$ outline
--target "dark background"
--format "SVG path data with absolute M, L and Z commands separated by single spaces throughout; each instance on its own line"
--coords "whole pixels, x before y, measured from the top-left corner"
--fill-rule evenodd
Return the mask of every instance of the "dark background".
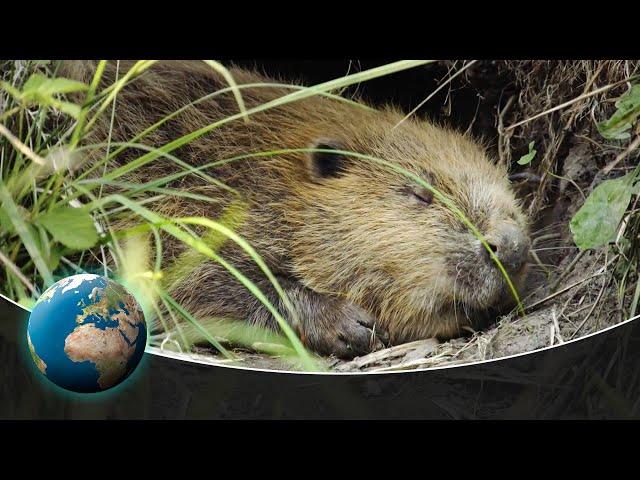
M 511 79 L 502 74 L 498 75 L 494 60 L 480 60 L 439 92 L 415 113 L 419 116 L 464 131 L 468 128 L 475 116 L 471 131 L 476 136 L 492 141 L 497 134 L 493 120 L 497 106 L 503 96 L 508 99 L 507 93 L 512 87 Z M 395 105 L 408 113 L 435 90 L 439 84 L 463 66 L 464 60 L 441 61 L 368 81 L 348 88 L 345 93 L 346 97 L 355 94 L 367 102 L 378 107 L 387 104 Z M 254 69 L 269 76 L 310 86 L 344 76 L 348 73 L 354 73 L 383 65 L 393 60 L 368 60 L 362 59 L 340 60 L 260 60 L 230 59 L 226 61 L 244 68 Z

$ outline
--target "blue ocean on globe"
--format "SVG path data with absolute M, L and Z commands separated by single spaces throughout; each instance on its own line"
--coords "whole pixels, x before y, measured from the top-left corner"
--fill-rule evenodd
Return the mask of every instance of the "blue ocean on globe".
M 68 277 L 55 283 L 42 294 L 32 310 L 27 330 L 27 338 L 31 355 L 38 369 L 55 384 L 68 390 L 87 393 L 105 390 L 119 384 L 132 373 L 142 359 L 147 339 L 147 329 L 143 313 L 136 299 L 123 286 L 112 280 L 98 275 L 82 274 Z

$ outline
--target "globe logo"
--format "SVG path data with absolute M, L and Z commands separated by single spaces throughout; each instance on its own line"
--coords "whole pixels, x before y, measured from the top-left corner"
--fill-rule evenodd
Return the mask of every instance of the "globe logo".
M 31 355 L 39 371 L 58 386 L 76 392 L 88 393 L 102 391 L 117 385 L 130 375 L 140 362 L 146 345 L 147 331 L 144 315 L 136 299 L 121 285 L 112 280 L 98 275 L 81 274 L 68 277 L 58 281 L 46 290 L 37 301 L 30 315 L 27 331 L 27 339 Z

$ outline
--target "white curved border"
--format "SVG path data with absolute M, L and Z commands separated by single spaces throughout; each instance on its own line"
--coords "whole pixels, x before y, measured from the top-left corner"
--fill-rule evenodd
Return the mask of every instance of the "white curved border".
M 156 347 L 146 347 L 145 353 L 190 363 L 240 370 L 285 374 L 350 376 L 359 375 L 376 375 L 401 374 L 457 368 L 483 364 L 493 362 L 500 361 L 562 347 L 577 342 L 622 326 L 630 322 L 640 318 L 640 314 L 619 323 L 575 339 L 569 340 L 563 343 L 550 346 L 526 352 L 495 358 L 466 363 L 400 371 L 368 372 L 312 372 L 266 369 L 262 368 L 255 368 L 233 365 L 228 365 L 202 360 L 188 354 L 174 352 L 164 351 Z M 0 293 L 0 297 L 30 313 L 30 310 L 5 296 Z

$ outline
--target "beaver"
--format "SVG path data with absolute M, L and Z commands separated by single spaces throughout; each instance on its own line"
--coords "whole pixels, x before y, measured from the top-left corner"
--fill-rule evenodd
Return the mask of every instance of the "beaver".
M 258 152 L 277 153 L 220 163 L 203 171 L 225 185 L 210 182 L 198 175 L 185 175 L 165 186 L 199 194 L 211 199 L 173 197 L 170 201 L 146 203 L 146 207 L 169 217 L 202 216 L 217 220 L 241 198 L 243 217 L 234 230 L 251 244 L 274 274 L 300 317 L 295 322 L 277 292 L 252 259 L 235 242 L 225 241 L 216 252 L 254 282 L 292 325 L 306 346 L 319 354 L 350 358 L 393 344 L 427 338 L 449 339 L 478 324 L 491 310 L 513 306 L 513 298 L 504 278 L 485 247 L 455 214 L 426 189 L 401 173 L 360 156 L 346 155 L 345 150 L 387 160 L 422 178 L 454 202 L 485 237 L 518 289 L 524 287 L 529 244 L 528 220 L 510 187 L 507 168 L 492 161 L 481 142 L 425 120 L 409 119 L 398 125 L 404 114 L 392 106 L 372 109 L 361 100 L 346 102 L 330 96 L 317 95 L 227 122 L 170 153 L 193 167 Z M 188 107 L 139 140 L 150 147 L 160 147 L 177 138 L 239 112 L 237 100 L 223 76 L 202 61 L 160 61 L 123 88 L 114 102 L 115 115 L 103 115 L 86 139 L 90 142 L 124 142 L 187 104 L 223 88 L 227 91 Z M 190 265 L 180 278 L 167 287 L 171 295 L 196 318 L 228 318 L 278 330 L 278 324 L 268 309 L 219 263 L 209 260 Z M 262 84 L 240 90 L 247 110 L 292 92 L 261 73 L 230 66 L 229 71 L 238 84 Z M 124 177 L 131 182 L 146 183 L 183 169 L 169 158 L 161 157 Z M 63 74 L 89 83 L 96 65 L 91 62 L 64 62 Z M 189 248 L 173 238 L 163 238 L 164 266 L 176 261 Z M 108 62 L 102 80 L 107 85 L 128 69 L 132 63 Z M 117 156 L 115 164 L 122 166 L 143 153 L 132 147 Z

